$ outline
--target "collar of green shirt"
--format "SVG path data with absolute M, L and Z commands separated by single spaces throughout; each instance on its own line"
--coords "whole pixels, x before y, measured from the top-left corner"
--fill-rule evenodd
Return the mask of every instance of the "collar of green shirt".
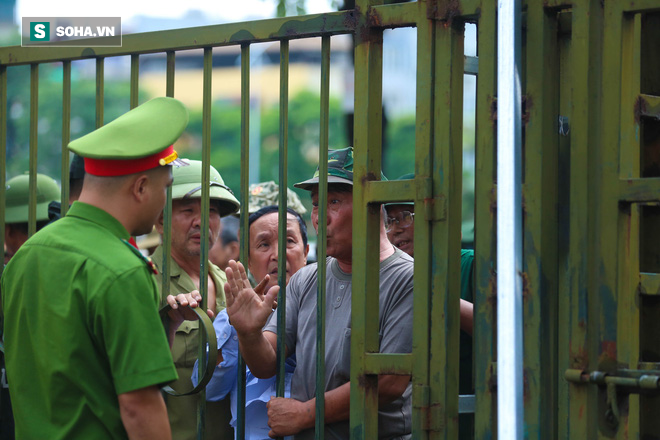
M 131 237 L 128 232 L 122 224 L 115 218 L 105 211 L 92 205 L 87 204 L 79 201 L 75 201 L 67 212 L 67 216 L 76 217 L 93 222 L 103 227 L 119 238 L 127 240 Z

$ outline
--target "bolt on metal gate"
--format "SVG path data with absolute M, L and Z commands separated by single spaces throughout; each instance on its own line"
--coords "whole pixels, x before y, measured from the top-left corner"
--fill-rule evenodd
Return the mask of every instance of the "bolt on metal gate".
M 363 0 L 351 11 L 124 36 L 122 48 L 0 48 L 0 163 L 6 164 L 7 69 L 30 64 L 30 234 L 35 231 L 39 64 L 57 62 L 63 63 L 62 206 L 66 213 L 72 81 L 71 62 L 81 59 L 96 59 L 96 126 L 103 125 L 104 59 L 131 55 L 130 107 L 138 105 L 140 55 L 155 53 L 167 54 L 167 96 L 173 96 L 177 51 L 203 48 L 203 162 L 210 163 L 211 79 L 213 47 L 232 45 L 241 46 L 241 204 L 248 206 L 250 45 L 265 41 L 280 41 L 280 219 L 284 219 L 287 180 L 288 41 L 299 38 L 322 37 L 322 54 L 320 140 L 321 176 L 327 174 L 329 43 L 334 34 L 352 34 L 355 38 L 355 159 L 353 271 L 350 432 L 355 439 L 377 439 L 377 374 L 412 375 L 412 438 L 458 438 L 459 259 L 460 240 L 463 72 L 478 74 L 476 102 L 475 301 L 475 439 L 491 439 L 497 433 L 496 266 L 497 242 L 508 238 L 496 236 L 496 82 L 497 40 L 496 1 L 426 1 L 383 5 Z M 630 434 L 653 439 L 658 433 L 660 358 L 658 347 L 660 264 L 658 235 L 660 178 L 659 0 L 528 1 L 523 4 L 523 215 L 524 431 L 527 438 L 627 438 Z M 413 351 L 409 354 L 379 354 L 377 329 L 378 295 L 378 203 L 414 200 L 417 214 Z M 381 169 L 382 30 L 406 26 L 417 27 L 417 100 L 414 180 L 381 182 L 377 177 Z M 477 23 L 478 59 L 464 59 L 464 23 Z M 323 438 L 323 380 L 317 382 L 317 438 Z M 327 186 L 320 185 L 320 225 L 324 224 Z M 0 167 L 0 205 L 5 206 L 5 166 Z M 319 257 L 325 256 L 325 227 L 319 227 Z M 319 326 L 317 353 L 324 353 L 323 325 Z M 200 397 L 200 439 L 204 428 L 204 396 Z M 241 257 L 246 255 L 248 236 L 241 235 Z M 323 357 L 317 354 L 319 377 L 324 377 Z M 248 231 L 246 215 L 241 217 L 241 230 Z M 207 261 L 208 248 L 202 245 L 202 262 Z M 284 269 L 281 261 L 278 278 L 283 285 Z M 324 289 L 319 290 L 319 304 L 324 304 Z M 323 323 L 323 307 L 319 307 L 318 323 Z M 237 435 L 243 436 L 241 416 Z M 286 236 L 281 221 L 280 238 Z

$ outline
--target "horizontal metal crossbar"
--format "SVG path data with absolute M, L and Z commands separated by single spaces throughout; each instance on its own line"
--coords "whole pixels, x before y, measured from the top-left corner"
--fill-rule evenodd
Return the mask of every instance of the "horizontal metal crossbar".
M 652 273 L 640 273 L 639 282 L 639 293 L 643 295 L 660 295 L 660 274 Z
M 652 117 L 660 120 L 660 96 L 649 95 L 645 94 L 640 94 L 638 101 L 638 110 L 640 116 Z
M 389 374 L 404 375 L 411 374 L 413 362 L 413 354 L 370 353 L 366 353 L 365 356 L 365 374 Z
M 660 178 L 639 178 L 635 179 L 621 179 L 619 182 L 619 202 L 638 203 L 660 201 Z
M 367 202 L 374 203 L 414 201 L 416 197 L 415 182 L 411 180 L 405 180 L 401 181 L 367 181 L 365 195 Z
M 354 32 L 356 25 L 356 19 L 353 11 L 344 11 L 291 18 L 292 17 L 215 25 L 127 35 L 123 36 L 122 47 L 85 48 L 77 47 L 25 47 L 15 46 L 0 49 L 0 65 L 20 65 L 36 63 L 57 62 L 99 57 L 121 56 L 183 50 L 204 47 L 217 47 L 269 41 L 316 37 L 326 35 L 344 34 Z

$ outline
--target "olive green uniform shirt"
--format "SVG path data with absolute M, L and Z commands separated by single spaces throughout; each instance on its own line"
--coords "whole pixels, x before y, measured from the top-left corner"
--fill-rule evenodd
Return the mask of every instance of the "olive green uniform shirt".
M 190 390 L 193 386 L 191 379 L 194 364 L 198 357 L 199 343 L 199 321 L 185 321 L 177 330 L 172 348 L 172 352 L 179 379 L 171 385 L 175 390 Z M 176 440 L 193 440 L 197 438 L 197 410 L 199 398 L 199 394 L 189 396 L 174 396 L 166 395 L 168 414 L 172 431 L 172 438 Z M 233 429 L 230 425 L 231 415 L 229 398 L 216 402 L 207 402 L 206 427 L 206 439 L 230 440 L 234 438 Z M 170 294 L 186 293 L 198 289 L 190 277 L 174 260 L 170 259 Z M 226 281 L 226 274 L 215 265 L 209 262 L 209 273 L 215 285 L 216 293 L 216 313 L 226 308 L 224 285 Z M 152 256 L 152 261 L 159 267 L 159 273 L 156 277 L 159 290 L 162 285 L 162 278 L 160 271 L 163 261 L 163 249 L 160 245 Z M 166 304 L 166 297 L 161 295 L 161 304 Z
M 16 427 L 16 437 L 26 439 L 118 439 L 128 437 L 121 419 L 117 395 L 174 381 L 177 377 L 165 332 L 157 311 L 159 297 L 153 274 L 146 261 L 126 242 L 130 235 L 119 222 L 105 211 L 81 202 L 75 202 L 66 217 L 42 229 L 22 246 L 4 270 L 1 283 L 6 363 Z

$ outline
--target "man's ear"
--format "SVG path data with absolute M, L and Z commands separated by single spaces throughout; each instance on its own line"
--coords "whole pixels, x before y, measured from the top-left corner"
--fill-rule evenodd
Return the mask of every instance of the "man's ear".
M 158 233 L 162 236 L 164 228 L 164 211 L 161 211 L 156 222 L 155 226 Z
M 238 242 L 237 241 L 233 241 L 228 245 L 230 258 L 236 261 L 238 261 L 240 254 L 240 246 Z
M 133 196 L 137 201 L 142 202 L 148 198 L 149 194 L 149 176 L 145 174 L 141 174 L 136 177 L 131 186 L 131 191 Z

